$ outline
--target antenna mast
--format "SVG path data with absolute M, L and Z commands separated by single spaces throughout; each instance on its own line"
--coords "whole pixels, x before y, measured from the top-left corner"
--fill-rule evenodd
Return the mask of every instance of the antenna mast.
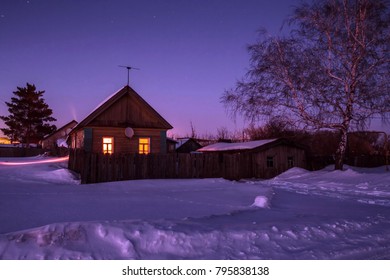
M 126 68 L 127 70 L 127 86 L 129 86 L 129 76 L 130 70 L 140 70 L 139 68 L 131 67 L 132 66 L 127 66 L 119 65 L 119 67 Z

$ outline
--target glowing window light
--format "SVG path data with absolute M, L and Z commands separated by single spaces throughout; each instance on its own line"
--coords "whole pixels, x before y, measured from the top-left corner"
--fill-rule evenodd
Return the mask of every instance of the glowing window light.
M 149 154 L 150 152 L 150 138 L 140 138 L 139 141 L 139 154 Z
M 103 153 L 106 154 L 112 154 L 113 152 L 113 137 L 103 137 Z

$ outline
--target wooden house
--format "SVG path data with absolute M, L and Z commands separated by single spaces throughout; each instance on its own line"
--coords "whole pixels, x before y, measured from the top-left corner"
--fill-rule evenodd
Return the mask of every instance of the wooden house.
M 11 140 L 7 137 L 0 137 L 0 144 L 11 144 Z
M 137 93 L 130 86 L 126 86 L 110 96 L 104 101 L 74 128 L 70 134 L 70 142 L 71 148 L 78 149 L 82 149 L 87 152 L 108 154 L 119 153 L 138 153 L 142 154 L 157 153 L 167 153 L 167 141 L 166 132 L 173 127 Z
M 242 154 L 247 155 L 250 157 L 252 164 L 250 165 L 252 169 L 251 173 L 253 177 L 262 178 L 271 178 L 293 167 L 297 167 L 306 168 L 306 155 L 304 147 L 296 144 L 285 139 L 280 138 L 278 139 L 270 139 L 236 143 L 217 143 L 198 149 L 198 152 L 209 153 L 217 153 L 221 155 L 226 154 Z
M 52 133 L 44 137 L 41 143 L 43 149 L 46 150 L 50 151 L 54 151 L 59 147 L 66 145 L 66 141 L 71 130 L 77 125 L 77 121 L 73 120 L 63 126 Z

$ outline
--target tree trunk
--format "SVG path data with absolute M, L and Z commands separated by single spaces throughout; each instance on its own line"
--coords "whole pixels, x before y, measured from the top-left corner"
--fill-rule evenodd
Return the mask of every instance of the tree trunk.
M 347 147 L 347 138 L 348 130 L 346 129 L 342 129 L 341 132 L 341 138 L 336 152 L 335 163 L 335 170 L 343 170 L 343 166 L 345 158 L 346 149 Z

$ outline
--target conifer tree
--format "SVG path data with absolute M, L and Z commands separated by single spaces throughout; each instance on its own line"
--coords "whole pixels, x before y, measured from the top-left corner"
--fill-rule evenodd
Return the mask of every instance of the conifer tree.
M 9 116 L 0 116 L 0 117 L 8 128 L 1 128 L 2 132 L 9 137 L 11 141 L 18 141 L 29 147 L 30 143 L 36 143 L 40 140 L 42 140 L 44 136 L 51 133 L 56 130 L 56 126 L 49 123 L 57 120 L 52 115 L 52 111 L 46 103 L 43 97 L 44 91 L 37 91 L 35 85 L 27 83 L 26 87 L 17 87 L 17 91 L 13 91 L 14 97 L 11 98 L 11 102 L 5 102 L 8 108 Z

